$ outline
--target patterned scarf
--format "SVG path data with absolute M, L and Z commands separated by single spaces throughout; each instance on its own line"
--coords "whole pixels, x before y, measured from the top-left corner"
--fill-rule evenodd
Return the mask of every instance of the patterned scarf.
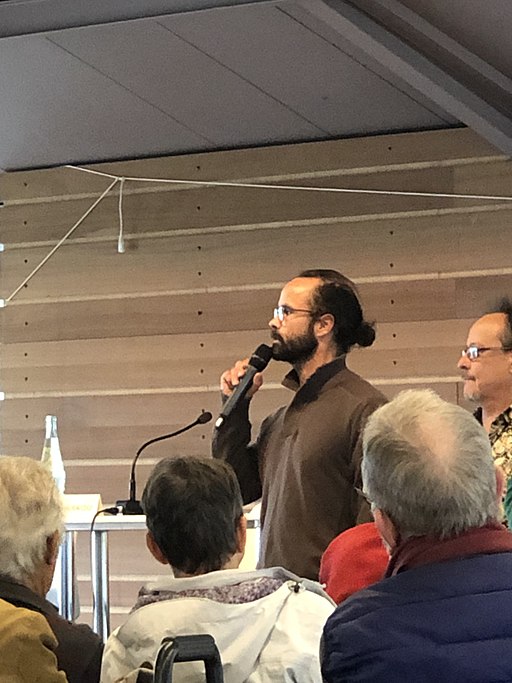
M 144 587 L 140 588 L 138 599 L 132 610 L 132 612 L 143 606 L 157 602 L 188 597 L 206 598 L 217 602 L 235 604 L 241 604 L 254 601 L 266 596 L 276 591 L 287 581 L 283 578 L 274 578 L 265 576 L 239 583 L 220 586 L 214 586 L 207 588 L 200 588 L 177 590 L 149 590 Z

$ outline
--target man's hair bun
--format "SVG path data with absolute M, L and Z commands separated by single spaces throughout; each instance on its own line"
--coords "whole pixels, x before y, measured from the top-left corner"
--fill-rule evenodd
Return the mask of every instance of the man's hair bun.
M 356 332 L 354 340 L 357 345 L 361 347 L 368 347 L 372 345 L 375 339 L 376 335 L 375 328 L 375 324 L 364 321 L 362 321 L 357 331 Z

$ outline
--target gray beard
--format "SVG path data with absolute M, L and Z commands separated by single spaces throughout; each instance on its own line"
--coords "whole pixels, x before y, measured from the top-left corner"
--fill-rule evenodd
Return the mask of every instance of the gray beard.
M 476 392 L 467 393 L 465 390 L 463 393 L 464 398 L 468 401 L 479 405 L 481 401 L 481 397 L 480 393 Z

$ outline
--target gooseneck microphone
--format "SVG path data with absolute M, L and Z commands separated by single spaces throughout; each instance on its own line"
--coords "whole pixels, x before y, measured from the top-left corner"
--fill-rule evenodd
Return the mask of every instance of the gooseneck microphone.
M 267 366 L 272 357 L 272 348 L 265 344 L 261 344 L 255 351 L 249 360 L 247 369 L 243 377 L 242 377 L 230 396 L 223 405 L 220 413 L 215 425 L 216 429 L 220 427 L 242 399 L 243 399 L 252 385 L 255 374 L 264 370 Z
M 202 412 L 195 421 L 184 427 L 174 432 L 153 438 L 142 444 L 138 450 L 132 464 L 130 477 L 129 500 L 116 501 L 116 505 L 122 509 L 122 513 L 126 515 L 142 515 L 143 513 L 140 503 L 136 498 L 136 486 L 135 469 L 137 461 L 142 452 L 149 446 L 157 442 L 171 438 L 183 433 L 196 426 L 208 423 L 212 418 L 211 412 Z

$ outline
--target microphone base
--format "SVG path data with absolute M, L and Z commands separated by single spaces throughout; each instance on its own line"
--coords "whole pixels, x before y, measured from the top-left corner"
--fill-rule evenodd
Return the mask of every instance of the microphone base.
M 123 515 L 144 515 L 143 511 L 139 501 L 130 499 L 128 500 L 120 500 L 116 501 L 116 506 L 120 507 Z

